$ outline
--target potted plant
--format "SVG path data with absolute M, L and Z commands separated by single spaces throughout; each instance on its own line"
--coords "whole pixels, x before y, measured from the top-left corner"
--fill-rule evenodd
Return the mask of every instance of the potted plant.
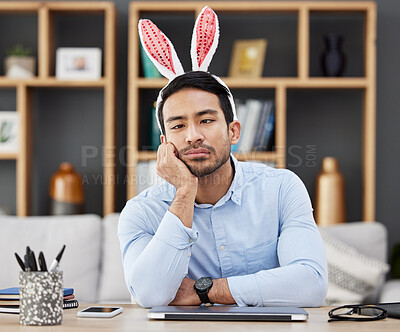
M 5 62 L 4 64 L 6 76 L 12 78 L 32 78 L 35 74 L 35 58 L 32 53 L 31 49 L 23 47 L 23 44 L 18 44 L 11 48 L 6 51 L 7 57 L 5 58 Z

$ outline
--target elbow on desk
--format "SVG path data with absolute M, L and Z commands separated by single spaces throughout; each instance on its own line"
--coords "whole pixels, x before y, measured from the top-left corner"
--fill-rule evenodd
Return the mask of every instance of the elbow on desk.
M 156 306 L 165 306 L 169 304 L 173 299 L 175 295 L 165 289 L 158 287 L 149 283 L 148 280 L 144 280 L 136 282 L 132 279 L 129 284 L 129 289 L 131 294 L 139 305 L 145 308 L 150 308 Z
M 328 285 L 328 281 L 327 276 L 317 273 L 316 278 L 310 279 L 308 285 L 306 285 L 304 291 L 301 293 L 304 297 L 302 302 L 304 302 L 301 306 L 308 307 L 319 307 L 323 305 L 327 294 Z
M 145 308 L 151 308 L 157 306 L 166 306 L 173 300 L 171 299 L 166 300 L 157 294 L 146 294 L 139 296 L 135 297 L 135 299 L 139 305 Z

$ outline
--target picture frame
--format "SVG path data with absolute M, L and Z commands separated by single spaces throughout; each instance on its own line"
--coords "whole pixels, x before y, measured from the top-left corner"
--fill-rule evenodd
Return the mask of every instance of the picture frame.
M 0 111 L 0 153 L 18 153 L 19 149 L 19 113 L 15 111 Z
M 56 78 L 60 80 L 99 80 L 101 77 L 101 70 L 102 52 L 100 48 L 58 48 L 56 52 Z
M 261 77 L 263 69 L 264 63 L 267 47 L 267 39 L 250 39 L 248 40 L 236 40 L 234 43 L 233 50 L 230 63 L 229 72 L 229 77 L 243 77 L 252 78 Z

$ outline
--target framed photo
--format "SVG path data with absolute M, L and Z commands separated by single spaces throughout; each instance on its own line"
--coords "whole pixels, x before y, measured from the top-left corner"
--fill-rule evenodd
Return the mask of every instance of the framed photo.
M 17 112 L 0 111 L 0 153 L 17 153 L 19 150 L 19 140 L 18 136 L 19 132 L 19 113 Z
M 252 40 L 239 40 L 235 41 L 233 48 L 230 65 L 229 72 L 229 77 L 247 77 L 252 78 L 257 77 L 261 77 L 263 68 L 264 62 L 267 46 L 267 39 L 254 39 Z
M 101 58 L 102 52 L 100 48 L 58 48 L 56 52 L 56 78 L 60 80 L 97 80 L 101 78 Z

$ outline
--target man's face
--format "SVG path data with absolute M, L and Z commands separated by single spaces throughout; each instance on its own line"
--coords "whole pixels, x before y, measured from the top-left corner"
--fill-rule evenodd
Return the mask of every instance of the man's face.
M 163 116 L 166 135 L 163 139 L 174 144 L 178 152 L 178 156 L 195 176 L 200 177 L 206 176 L 212 173 L 218 169 L 229 160 L 231 148 L 231 139 L 223 112 L 220 106 L 219 99 L 216 95 L 202 90 L 192 89 L 184 89 L 170 96 L 166 101 L 163 108 Z

